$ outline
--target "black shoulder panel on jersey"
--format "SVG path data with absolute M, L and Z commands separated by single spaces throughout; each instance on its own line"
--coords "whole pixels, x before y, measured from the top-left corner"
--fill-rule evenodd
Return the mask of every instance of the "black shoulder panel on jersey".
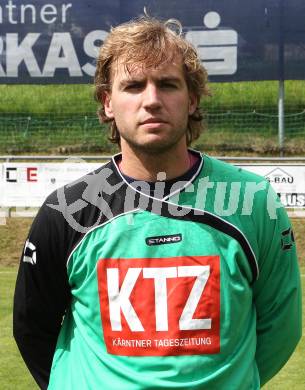
M 50 195 L 46 202 L 46 206 L 54 209 L 59 218 L 64 220 L 65 248 L 64 261 L 66 262 L 70 254 L 78 243 L 86 233 L 94 227 L 102 224 L 122 213 L 128 211 L 124 202 L 127 186 L 117 174 L 111 161 L 98 169 L 63 187 L 59 188 Z

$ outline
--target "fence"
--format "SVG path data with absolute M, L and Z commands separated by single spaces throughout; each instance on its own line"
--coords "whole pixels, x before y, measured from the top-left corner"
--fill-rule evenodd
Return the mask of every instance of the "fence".
M 0 152 L 9 154 L 30 152 L 31 153 L 80 153 L 89 152 L 110 153 L 114 151 L 114 146 L 107 141 L 107 129 L 100 124 L 95 114 L 61 115 L 51 114 L 36 114 L 31 116 L 23 114 L 0 114 Z M 207 129 L 196 142 L 194 147 L 204 150 L 214 150 L 220 154 L 226 151 L 261 154 L 277 154 L 279 150 L 278 137 L 278 116 L 276 112 L 264 109 L 242 110 L 228 108 L 224 110 L 214 109 L 210 110 L 204 115 Z M 286 154 L 305 154 L 305 108 L 297 111 L 287 110 L 285 114 L 285 138 L 284 145 Z
M 255 109 L 247 111 L 239 110 L 228 110 L 224 111 L 210 111 L 207 115 L 207 123 L 208 131 L 203 135 L 199 141 L 199 148 L 214 150 L 220 153 L 229 151 L 236 152 L 251 152 L 257 155 L 263 154 L 271 155 L 280 153 L 280 148 L 278 130 L 278 115 L 276 111 L 259 110 Z M 284 125 L 285 130 L 284 149 L 287 155 L 302 155 L 305 151 L 305 109 L 301 109 L 297 111 L 287 110 L 285 114 Z

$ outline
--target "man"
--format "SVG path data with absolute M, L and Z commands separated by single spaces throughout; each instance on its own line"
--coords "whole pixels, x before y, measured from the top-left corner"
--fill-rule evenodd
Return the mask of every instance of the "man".
M 149 18 L 141 18 L 113 29 L 100 50 L 95 79 L 97 98 L 101 104 L 100 119 L 111 124 L 111 139 L 120 145 L 121 153 L 100 169 L 50 195 L 36 217 L 25 246 L 16 285 L 14 315 L 14 335 L 25 362 L 41 388 L 73 390 L 82 389 L 258 389 L 280 370 L 293 351 L 301 335 L 300 279 L 291 225 L 283 208 L 278 203 L 268 183 L 262 178 L 189 149 L 188 145 L 199 136 L 201 128 L 200 98 L 207 93 L 206 74 L 193 47 L 165 23 Z

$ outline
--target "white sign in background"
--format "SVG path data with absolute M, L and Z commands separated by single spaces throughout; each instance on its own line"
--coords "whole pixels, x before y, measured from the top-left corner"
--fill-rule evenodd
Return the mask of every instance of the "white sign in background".
M 73 181 L 100 167 L 103 163 L 87 163 L 82 160 L 79 162 L 51 163 L 4 163 L 0 164 L 0 207 L 40 207 L 47 196 L 56 189 Z M 287 207 L 294 208 L 305 208 L 305 165 L 286 165 L 238 164 L 238 166 L 267 178 L 270 182 L 276 192 L 280 194 L 282 203 Z
M 40 207 L 49 194 L 58 188 L 71 182 L 96 169 L 102 165 L 101 163 L 87 163 L 83 161 L 78 163 L 6 163 L 0 164 L 1 169 L 0 192 L 0 207 Z
M 305 164 L 295 164 L 291 165 L 285 164 L 280 165 L 276 164 L 271 165 L 259 164 L 237 164 L 247 170 L 264 177 L 268 180 L 274 189 L 280 196 L 281 201 L 284 206 L 290 208 L 305 208 Z

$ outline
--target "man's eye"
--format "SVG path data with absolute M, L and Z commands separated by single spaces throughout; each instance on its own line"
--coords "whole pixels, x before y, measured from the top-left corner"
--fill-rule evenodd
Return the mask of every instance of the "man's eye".
M 161 88 L 168 89 L 175 89 L 177 88 L 176 84 L 172 83 L 168 83 L 170 82 L 166 83 L 162 83 L 161 85 Z
M 125 88 L 125 90 L 129 91 L 138 90 L 142 88 L 144 86 L 140 83 L 134 83 L 127 85 Z

